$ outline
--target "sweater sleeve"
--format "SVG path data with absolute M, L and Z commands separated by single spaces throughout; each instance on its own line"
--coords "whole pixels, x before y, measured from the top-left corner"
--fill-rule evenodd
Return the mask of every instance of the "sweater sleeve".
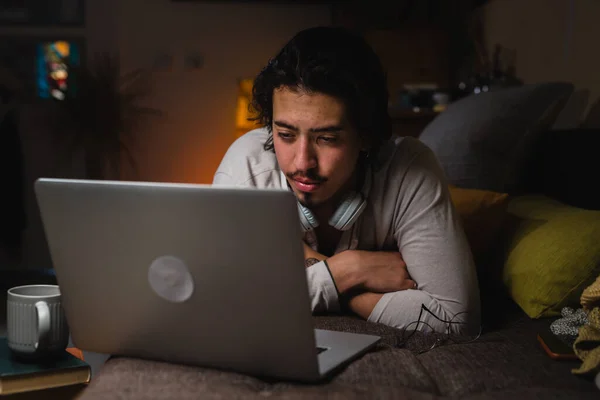
M 306 269 L 309 291 L 311 302 L 311 306 L 313 313 L 320 312 L 339 312 L 340 308 L 339 300 L 337 290 L 334 282 L 327 267 L 322 260 Z
M 452 201 L 444 174 L 433 152 L 425 146 L 414 158 L 399 183 L 399 191 L 397 195 L 393 222 L 394 236 L 410 275 L 417 283 L 417 289 L 384 294 L 371 313 L 369 320 L 401 328 L 417 321 L 423 305 L 440 319 L 461 323 L 451 324 L 452 331 L 463 333 L 479 329 L 480 314 L 479 291 L 475 267 L 470 248 Z M 419 319 L 428 325 L 420 324 L 418 329 L 446 330 L 448 325 L 424 311 Z

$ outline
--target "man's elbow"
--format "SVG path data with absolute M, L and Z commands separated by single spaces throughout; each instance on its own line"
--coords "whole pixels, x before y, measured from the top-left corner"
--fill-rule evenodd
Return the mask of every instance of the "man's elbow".
M 447 310 L 446 314 L 448 315 L 447 332 L 452 335 L 467 336 L 477 335 L 481 329 L 481 316 L 479 307 L 476 307 L 469 310 L 459 311 L 459 312 Z
M 470 336 L 477 335 L 481 330 L 480 316 L 468 316 L 465 318 L 461 318 L 461 321 L 457 321 L 454 319 L 449 325 L 449 332 L 451 335 L 464 336 Z
M 473 336 L 478 334 L 481 329 L 481 321 L 480 308 L 478 303 L 474 303 L 467 301 L 457 303 L 456 301 L 443 301 L 432 298 L 429 307 L 430 312 L 434 314 L 435 317 L 428 312 L 426 318 L 427 322 L 437 331 L 457 336 Z

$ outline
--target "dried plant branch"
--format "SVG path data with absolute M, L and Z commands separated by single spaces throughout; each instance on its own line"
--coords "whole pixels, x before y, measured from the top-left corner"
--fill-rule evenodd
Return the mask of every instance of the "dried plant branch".
M 160 117 L 164 115 L 161 110 L 145 106 L 143 102 L 151 92 L 151 76 L 144 70 L 138 69 L 122 74 L 118 56 L 106 53 L 99 53 L 91 60 L 88 66 L 72 69 L 76 87 L 75 96 L 68 97 L 59 104 L 59 116 L 54 131 L 60 141 L 66 144 L 65 159 L 70 160 L 78 150 L 83 150 L 88 158 L 96 158 L 101 168 L 118 173 L 123 155 L 134 171 L 136 164 L 131 150 L 134 145 L 135 136 L 139 131 L 140 126 L 150 118 Z M 102 176 L 93 176 L 92 179 L 102 179 Z

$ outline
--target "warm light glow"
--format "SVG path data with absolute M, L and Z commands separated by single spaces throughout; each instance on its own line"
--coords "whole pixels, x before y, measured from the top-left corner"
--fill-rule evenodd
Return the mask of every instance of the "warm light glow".
M 260 126 L 258 122 L 247 120 L 255 115 L 250 108 L 250 104 L 252 96 L 253 79 L 240 79 L 238 83 L 238 92 L 236 112 L 236 125 L 237 135 L 239 136 L 247 132 Z

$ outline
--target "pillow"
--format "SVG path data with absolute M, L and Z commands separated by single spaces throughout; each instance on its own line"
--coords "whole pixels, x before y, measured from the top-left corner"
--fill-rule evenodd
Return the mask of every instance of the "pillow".
M 579 209 L 540 195 L 514 197 L 509 203 L 507 212 L 516 218 L 516 222 L 508 238 L 502 280 L 513 300 L 532 318 L 559 316 L 562 308 L 567 306 L 580 308 L 579 300 L 584 288 L 590 285 L 600 273 L 600 211 Z
M 541 132 L 550 128 L 554 120 L 575 87 L 569 83 L 542 83 L 501 89 L 466 97 L 455 102 L 428 124 L 418 138 L 432 149 L 441 164 L 450 183 L 460 187 L 518 194 L 523 166 L 532 155 L 536 141 Z
M 460 188 L 449 184 L 449 188 L 452 201 L 462 221 L 463 227 L 471 248 L 473 254 L 476 260 L 484 256 L 486 252 L 494 242 L 505 220 L 509 198 L 508 194 L 481 190 Z

